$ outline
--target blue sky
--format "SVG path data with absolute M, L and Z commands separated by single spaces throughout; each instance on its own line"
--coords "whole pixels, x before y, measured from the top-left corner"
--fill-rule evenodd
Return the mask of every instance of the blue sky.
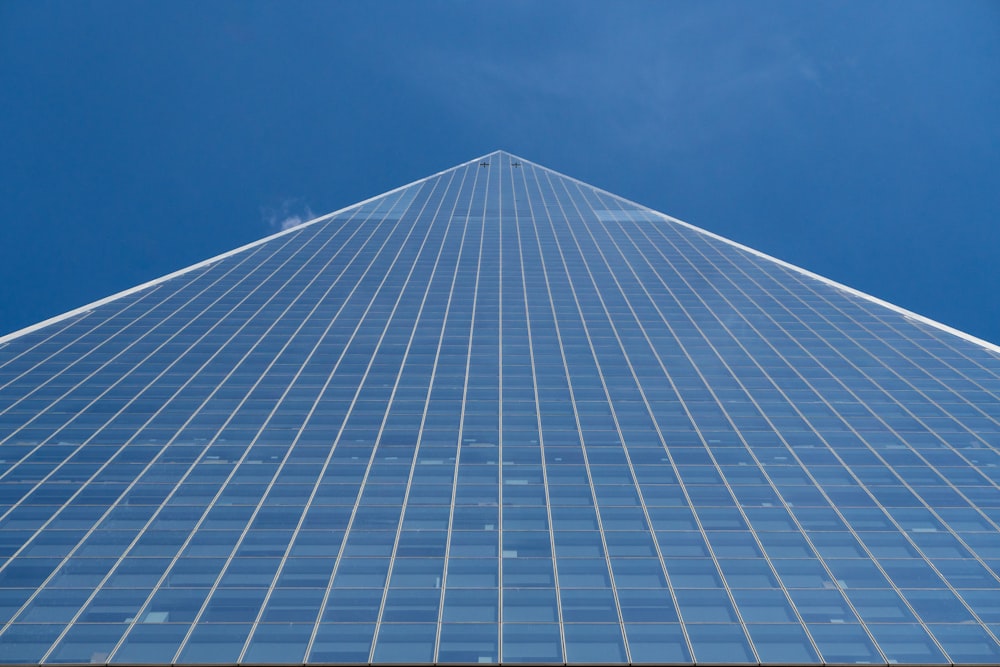
M 333 210 L 498 148 L 505 149 L 991 341 L 1000 342 L 1000 8 L 997 2 L 457 2 L 54 2 L 3 0 L 0 11 L 0 333 L 9 332 L 277 231 L 282 219 Z

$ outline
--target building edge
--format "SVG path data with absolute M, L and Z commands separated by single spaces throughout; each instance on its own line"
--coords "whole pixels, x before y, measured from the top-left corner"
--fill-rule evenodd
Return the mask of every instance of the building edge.
M 628 203 L 661 217 L 665 220 L 682 226 L 745 251 L 751 254 L 797 272 L 835 288 L 879 305 L 913 320 L 933 327 L 978 345 L 1000 357 L 1000 346 L 902 307 L 770 255 L 725 237 L 618 195 L 573 177 L 523 158 L 508 153 L 512 157 L 523 162 L 527 162 L 538 168 L 555 174 L 581 185 L 591 188 L 611 197 Z
M 480 156 L 326 214 L 319 216 L 287 230 L 283 230 L 170 273 L 4 335 L 0 337 L 0 347 L 19 337 L 77 315 L 82 314 L 115 300 L 147 289 L 189 272 L 212 264 L 308 226 L 318 223 L 380 198 L 422 183 L 448 172 L 499 154 L 508 156 L 559 176 L 650 212 L 669 222 L 680 225 L 838 289 L 886 308 L 907 318 L 935 328 L 980 346 L 1000 357 L 1000 346 L 852 287 L 818 274 L 682 220 L 620 196 L 571 176 L 503 150 L 495 150 Z
M 296 226 L 267 236 L 156 278 L 25 327 L 0 336 L 0 347 L 17 338 L 74 316 L 85 313 L 96 308 L 124 297 L 147 289 L 177 277 L 253 248 L 275 239 L 295 232 L 381 198 L 422 183 L 448 172 L 484 159 L 501 151 L 495 151 L 448 168 L 339 209 L 308 220 Z

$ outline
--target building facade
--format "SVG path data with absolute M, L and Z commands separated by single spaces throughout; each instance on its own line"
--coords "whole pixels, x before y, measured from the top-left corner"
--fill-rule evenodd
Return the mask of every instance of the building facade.
M 0 663 L 472 663 L 974 664 L 1000 662 L 1000 349 L 507 153 L 496 152 L 0 339 Z

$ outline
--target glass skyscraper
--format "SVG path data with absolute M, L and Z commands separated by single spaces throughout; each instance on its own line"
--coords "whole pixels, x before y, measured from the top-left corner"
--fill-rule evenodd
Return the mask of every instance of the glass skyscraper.
M 1000 663 L 1000 349 L 505 152 L 496 152 L 0 339 L 0 663 L 520 663 L 931 664 Z

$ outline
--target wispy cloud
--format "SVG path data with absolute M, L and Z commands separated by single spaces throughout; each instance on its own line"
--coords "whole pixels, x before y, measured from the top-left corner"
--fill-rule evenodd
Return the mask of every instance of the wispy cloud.
M 278 206 L 261 206 L 262 218 L 269 228 L 282 231 L 296 227 L 316 217 L 308 204 L 297 198 L 284 199 Z

